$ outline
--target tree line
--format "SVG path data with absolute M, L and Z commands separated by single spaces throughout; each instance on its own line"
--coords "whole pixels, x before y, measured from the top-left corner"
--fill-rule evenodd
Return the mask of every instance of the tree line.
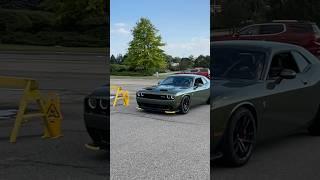
M 129 43 L 128 52 L 124 55 L 111 55 L 110 59 L 111 67 L 111 73 L 114 75 L 151 75 L 157 72 L 164 72 L 168 70 L 175 71 L 188 69 L 194 67 L 205 67 L 209 68 L 210 64 L 210 57 L 201 55 L 196 58 L 192 56 L 182 58 L 178 57 L 173 57 L 169 55 L 165 54 L 164 50 L 162 49 L 165 45 L 159 32 L 149 19 L 145 18 L 140 18 L 132 30 L 133 39 Z
M 192 56 L 192 55 L 188 57 L 174 57 L 170 55 L 165 55 L 165 59 L 166 65 L 163 69 L 159 69 L 159 72 L 174 71 L 181 71 L 197 67 L 210 68 L 210 56 L 206 55 L 200 55 L 197 57 Z M 152 74 L 148 73 L 139 72 L 126 63 L 127 54 L 124 55 L 120 54 L 116 55 L 116 56 L 112 54 L 110 58 L 111 70 L 112 74 L 121 74 L 125 75 L 125 73 L 128 73 L 128 75 L 134 74 L 139 75 L 150 75 Z
M 107 19 L 104 12 L 104 0 L 51 0 L 32 1 L 32 6 L 29 7 L 25 1 L 19 0 L 14 0 L 10 1 L 2 1 L 0 5 L 0 43 L 9 44 L 19 44 L 40 45 L 51 46 L 55 45 L 66 46 L 105 47 L 107 43 Z

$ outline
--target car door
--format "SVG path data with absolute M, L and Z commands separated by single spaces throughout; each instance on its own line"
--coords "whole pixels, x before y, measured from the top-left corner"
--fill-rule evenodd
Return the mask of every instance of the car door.
M 204 82 L 204 86 L 203 89 L 204 87 L 203 94 L 201 99 L 201 103 L 207 103 L 210 97 L 210 83 L 209 79 L 208 79 L 204 77 L 202 77 L 202 81 Z
M 201 77 L 197 77 L 194 82 L 193 89 L 193 94 L 192 105 L 197 105 L 201 104 L 204 98 L 204 94 L 206 93 L 206 86 L 205 86 L 203 81 Z
M 313 119 L 318 108 L 318 104 L 316 97 L 318 92 L 315 92 L 315 91 L 314 87 L 313 89 L 314 83 L 311 79 L 312 73 L 312 66 L 309 60 L 300 52 L 294 49 L 291 53 L 296 62 L 298 67 L 300 71 L 300 73 L 298 73 L 296 78 L 300 81 L 301 81 L 303 85 L 301 89 L 301 93 L 300 91 L 298 96 L 298 101 L 300 106 L 299 108 L 301 111 L 301 116 L 298 121 L 297 124 L 305 125 L 309 121 Z
M 292 55 L 290 50 L 282 52 L 273 55 L 271 64 L 269 68 L 268 75 L 266 82 L 265 91 L 265 95 L 262 102 L 264 108 L 262 117 L 264 118 L 261 122 L 261 130 L 264 137 L 276 136 L 281 134 L 285 134 L 291 131 L 295 130 L 301 126 L 305 113 L 300 107 L 307 102 L 304 99 L 306 87 L 301 79 L 301 73 L 293 56 Z M 282 69 L 289 69 L 293 70 L 297 73 L 297 77 L 293 79 L 283 79 L 279 84 L 275 84 L 276 78 L 277 80 Z

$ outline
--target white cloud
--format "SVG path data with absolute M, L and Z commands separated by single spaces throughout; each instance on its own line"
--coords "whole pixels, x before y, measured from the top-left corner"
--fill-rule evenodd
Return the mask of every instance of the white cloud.
M 113 24 L 117 27 L 123 27 L 128 26 L 124 23 L 121 22 Z
M 195 37 L 191 39 L 189 40 L 191 41 L 183 42 L 174 42 L 170 43 L 168 42 L 166 46 L 163 48 L 166 52 L 168 54 L 174 56 L 186 57 L 191 55 L 195 56 L 204 55 L 209 55 L 210 53 L 210 41 L 209 37 Z
M 115 23 L 111 28 L 110 30 L 111 34 L 118 35 L 124 35 L 126 36 L 130 34 L 130 30 L 128 26 L 124 23 L 118 22 L 120 23 Z

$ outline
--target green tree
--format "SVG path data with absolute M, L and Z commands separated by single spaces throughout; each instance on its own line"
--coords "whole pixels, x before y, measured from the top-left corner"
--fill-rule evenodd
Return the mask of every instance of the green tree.
M 163 50 L 159 47 L 166 45 L 161 41 L 161 36 L 157 34 L 158 31 L 148 18 L 141 18 L 133 29 L 132 31 L 133 39 L 129 44 L 128 53 L 125 59 L 125 63 L 133 70 L 138 71 L 142 71 L 147 74 L 151 74 L 164 69 L 166 66 L 166 57 Z
M 110 64 L 117 64 L 117 61 L 114 55 L 112 54 L 110 58 Z
M 71 0 L 43 0 L 40 7 L 45 10 L 48 11 L 54 12 L 56 15 L 57 22 L 59 23 L 61 27 L 70 27 L 72 30 L 72 27 L 76 25 L 90 22 L 96 24 L 102 24 L 106 23 L 105 19 L 104 18 L 104 0 L 75 0 L 77 1 Z
M 122 54 L 118 54 L 116 58 L 116 63 L 118 64 L 122 64 L 123 60 L 123 58 Z
M 194 67 L 200 67 L 209 68 L 210 66 L 210 57 L 208 56 L 201 55 L 197 57 L 194 62 Z
M 180 70 L 185 70 L 193 67 L 194 63 L 193 63 L 192 59 L 188 58 L 182 58 L 180 64 Z

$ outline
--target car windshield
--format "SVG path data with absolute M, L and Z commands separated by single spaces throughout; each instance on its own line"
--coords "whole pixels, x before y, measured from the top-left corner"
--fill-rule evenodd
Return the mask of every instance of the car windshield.
M 222 47 L 213 48 L 213 53 L 214 61 L 212 70 L 214 79 L 238 79 L 253 80 L 257 80 L 261 78 L 266 56 L 264 52 L 256 50 L 252 50 L 249 48 L 238 48 Z
M 161 85 L 168 85 L 182 87 L 190 87 L 192 85 L 193 79 L 192 77 L 180 76 L 173 76 L 169 77 L 163 80 L 160 84 Z

